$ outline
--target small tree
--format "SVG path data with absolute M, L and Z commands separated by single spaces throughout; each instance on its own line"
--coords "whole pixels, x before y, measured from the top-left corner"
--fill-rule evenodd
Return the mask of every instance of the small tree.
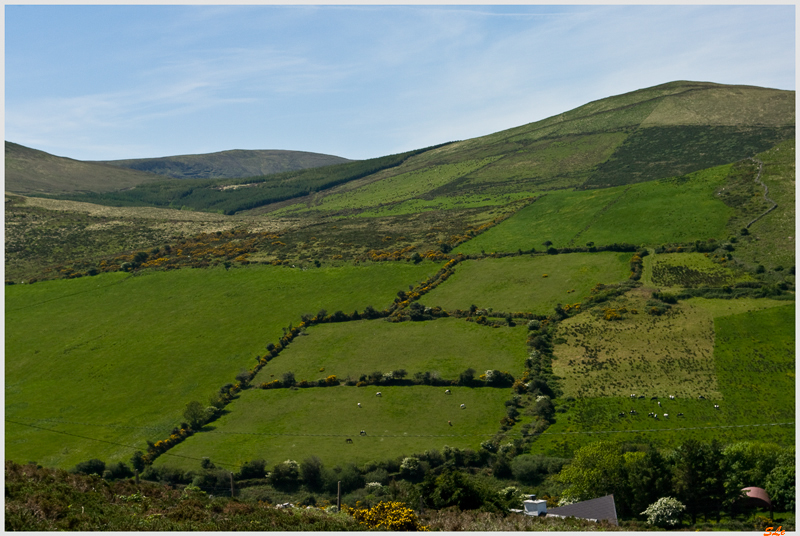
M 134 469 L 137 474 L 142 472 L 145 468 L 146 464 L 145 462 L 144 455 L 141 451 L 136 451 L 132 456 L 130 460 L 131 465 Z
M 682 512 L 686 507 L 676 499 L 671 497 L 662 497 L 648 507 L 642 514 L 647 516 L 647 521 L 649 524 L 664 528 L 677 526 L 680 522 Z
M 198 431 L 205 423 L 206 413 L 205 408 L 199 401 L 190 401 L 187 405 L 183 415 L 192 430 Z

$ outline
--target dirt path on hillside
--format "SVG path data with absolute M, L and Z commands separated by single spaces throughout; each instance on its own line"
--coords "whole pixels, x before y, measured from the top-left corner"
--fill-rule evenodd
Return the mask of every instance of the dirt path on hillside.
M 759 164 L 759 170 L 756 178 L 756 182 L 761 185 L 764 189 L 764 199 L 774 205 L 768 209 L 763 213 L 748 223 L 744 228 L 748 228 L 754 223 L 766 215 L 770 212 L 777 208 L 777 203 L 775 201 L 768 197 L 768 186 L 761 181 L 761 177 L 763 170 L 763 162 L 754 157 L 750 159 Z

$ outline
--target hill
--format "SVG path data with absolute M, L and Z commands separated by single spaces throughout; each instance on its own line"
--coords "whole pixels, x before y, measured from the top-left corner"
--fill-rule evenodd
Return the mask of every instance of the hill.
M 294 217 L 341 215 L 385 216 L 466 208 L 495 207 L 555 190 L 605 188 L 678 176 L 752 157 L 794 136 L 795 105 L 793 92 L 745 86 L 732 86 L 694 82 L 674 82 L 596 101 L 550 118 L 486 136 L 407 153 L 387 166 L 373 159 L 359 163 L 358 172 L 350 172 L 350 164 L 316 169 L 319 175 L 337 176 L 337 180 L 320 180 L 304 171 L 256 179 L 235 179 L 188 185 L 177 182 L 146 185 L 112 195 L 78 195 L 72 199 L 119 206 L 175 206 L 179 202 L 196 210 L 220 211 L 230 214 L 248 210 Z
M 124 189 L 163 178 L 139 171 L 120 168 L 102 164 L 85 162 L 52 155 L 48 153 L 6 141 L 5 146 L 5 191 L 23 194 L 60 194 L 84 192 L 109 192 Z
M 6 194 L 6 456 L 16 462 L 33 461 L 66 468 L 95 457 L 117 465 L 141 450 L 145 478 L 194 485 L 215 494 L 235 470 L 239 480 L 260 480 L 247 494 L 262 501 L 315 503 L 334 498 L 338 481 L 351 503 L 373 504 L 379 495 L 413 502 L 437 496 L 456 470 L 512 496 L 515 488 L 555 499 L 569 495 L 556 475 L 577 450 L 602 438 L 616 441 L 627 465 L 663 456 L 672 466 L 637 466 L 638 474 L 692 473 L 681 452 L 750 443 L 757 452 L 789 452 L 795 444 L 795 183 L 794 92 L 678 81 L 597 101 L 556 117 L 476 139 L 327 167 L 242 179 L 163 179 L 122 192 L 69 195 L 69 200 Z M 667 492 L 643 484 L 626 495 L 615 491 L 621 516 L 634 516 Z M 734 470 L 696 478 L 741 490 Z M 777 454 L 747 481 L 765 486 Z
M 230 178 L 260 176 L 289 171 L 333 165 L 352 161 L 348 159 L 336 156 L 310 152 L 278 150 L 230 150 L 204 154 L 171 156 L 167 157 L 102 161 L 97 162 L 118 167 L 132 169 L 179 179 L 202 178 Z

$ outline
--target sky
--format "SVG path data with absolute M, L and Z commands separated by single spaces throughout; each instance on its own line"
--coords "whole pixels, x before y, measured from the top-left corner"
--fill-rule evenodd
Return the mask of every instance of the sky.
M 595 100 L 679 79 L 795 90 L 795 5 L 511 5 L 507 6 L 265 5 L 220 6 L 156 5 L 5 5 L 5 139 L 54 154 L 82 160 L 104 160 L 208 153 L 231 149 L 279 149 L 317 152 L 355 159 L 366 159 L 481 136 L 550 117 Z

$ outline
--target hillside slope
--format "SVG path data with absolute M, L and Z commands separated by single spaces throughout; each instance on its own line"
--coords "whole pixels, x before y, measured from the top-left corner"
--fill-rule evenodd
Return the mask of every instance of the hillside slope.
M 351 160 L 336 156 L 310 152 L 277 150 L 230 150 L 205 154 L 183 155 L 154 158 L 115 160 L 98 162 L 118 167 L 127 168 L 180 179 L 193 178 L 228 178 L 249 177 L 345 163 Z
M 57 194 L 87 192 L 106 192 L 133 187 L 137 185 L 163 178 L 131 169 L 123 169 L 102 164 L 84 162 L 54 155 L 14 143 L 5 141 L 5 191 L 24 194 Z

